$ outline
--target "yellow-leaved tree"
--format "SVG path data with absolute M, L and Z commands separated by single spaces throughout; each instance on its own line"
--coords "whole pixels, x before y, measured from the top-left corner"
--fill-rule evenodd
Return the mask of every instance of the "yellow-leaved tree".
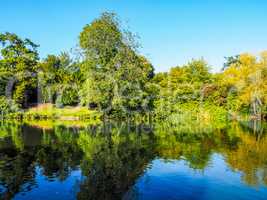
M 241 54 L 237 60 L 229 65 L 224 71 L 221 75 L 221 84 L 228 88 L 228 104 L 231 111 L 238 112 L 249 112 L 255 116 L 261 116 L 266 115 L 267 93 L 267 51 L 260 53 L 260 56 L 256 56 L 249 54 Z

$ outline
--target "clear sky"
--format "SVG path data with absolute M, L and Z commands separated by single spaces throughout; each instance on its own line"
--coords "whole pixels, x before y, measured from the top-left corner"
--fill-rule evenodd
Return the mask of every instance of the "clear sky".
M 171 67 L 183 64 L 192 58 L 203 58 L 207 60 L 215 71 L 220 70 L 223 64 L 224 56 L 230 56 L 245 52 L 257 53 L 263 50 L 267 50 L 267 0 L 2 0 L 0 6 L 0 32 L 9 31 L 28 38 L 40 45 L 39 51 L 42 58 L 49 54 L 57 54 L 64 50 L 68 50 L 78 44 L 78 36 L 84 25 L 89 23 L 104 11 L 113 11 L 117 13 L 124 22 L 126 22 L 132 32 L 138 33 L 142 47 L 141 51 L 153 64 L 157 71 L 166 71 Z

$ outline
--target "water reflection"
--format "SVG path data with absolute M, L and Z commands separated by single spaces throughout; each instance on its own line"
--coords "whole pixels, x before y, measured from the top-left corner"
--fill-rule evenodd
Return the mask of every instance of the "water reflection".
M 105 124 L 98 126 L 91 125 L 86 127 L 70 127 L 59 125 L 49 128 L 45 127 L 13 124 L 2 124 L 0 130 L 0 199 L 30 199 L 45 196 L 51 199 L 138 199 L 144 188 L 140 182 L 157 165 L 162 166 L 155 172 L 160 174 L 159 169 L 164 170 L 166 161 L 177 162 L 177 169 L 181 166 L 181 162 L 190 169 L 201 171 L 212 174 L 212 170 L 224 167 L 231 170 L 233 174 L 241 174 L 241 180 L 245 185 L 243 190 L 253 187 L 265 187 L 264 191 L 267 195 L 267 146 L 266 127 L 258 123 L 230 123 L 222 126 L 204 129 L 198 129 L 182 126 L 176 127 L 157 124 L 152 127 L 143 125 L 135 126 L 127 124 Z M 216 165 L 216 155 L 225 162 L 224 166 Z M 168 184 L 171 184 L 175 177 L 168 177 Z M 58 191 L 63 191 L 67 193 L 57 193 L 58 197 L 52 194 Z M 255 191 L 255 198 L 260 197 Z M 151 195 L 155 188 L 151 187 Z M 198 179 L 193 179 L 196 184 Z M 224 176 L 224 172 L 219 176 Z M 168 195 L 166 190 L 164 195 Z

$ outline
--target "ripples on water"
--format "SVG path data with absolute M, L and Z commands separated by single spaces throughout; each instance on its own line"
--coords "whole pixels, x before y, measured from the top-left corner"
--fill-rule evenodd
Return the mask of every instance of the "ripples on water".
M 62 125 L 57 125 L 41 124 L 32 125 L 2 124 L 0 130 L 0 199 L 47 199 L 129 199 L 251 199 L 267 199 L 267 142 L 266 129 L 264 125 L 252 123 L 237 124 L 233 123 L 211 129 L 191 127 L 187 129 L 157 125 L 150 127 L 142 125 L 130 127 L 124 124 L 116 125 L 89 126 L 85 128 L 69 127 Z

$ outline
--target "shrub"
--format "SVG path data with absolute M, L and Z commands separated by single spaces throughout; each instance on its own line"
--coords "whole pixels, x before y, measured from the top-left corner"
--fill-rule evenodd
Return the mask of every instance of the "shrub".
M 5 115 L 11 113 L 16 112 L 18 111 L 18 107 L 14 101 L 12 100 L 7 99 L 5 96 L 0 96 L 0 110 L 2 115 Z

